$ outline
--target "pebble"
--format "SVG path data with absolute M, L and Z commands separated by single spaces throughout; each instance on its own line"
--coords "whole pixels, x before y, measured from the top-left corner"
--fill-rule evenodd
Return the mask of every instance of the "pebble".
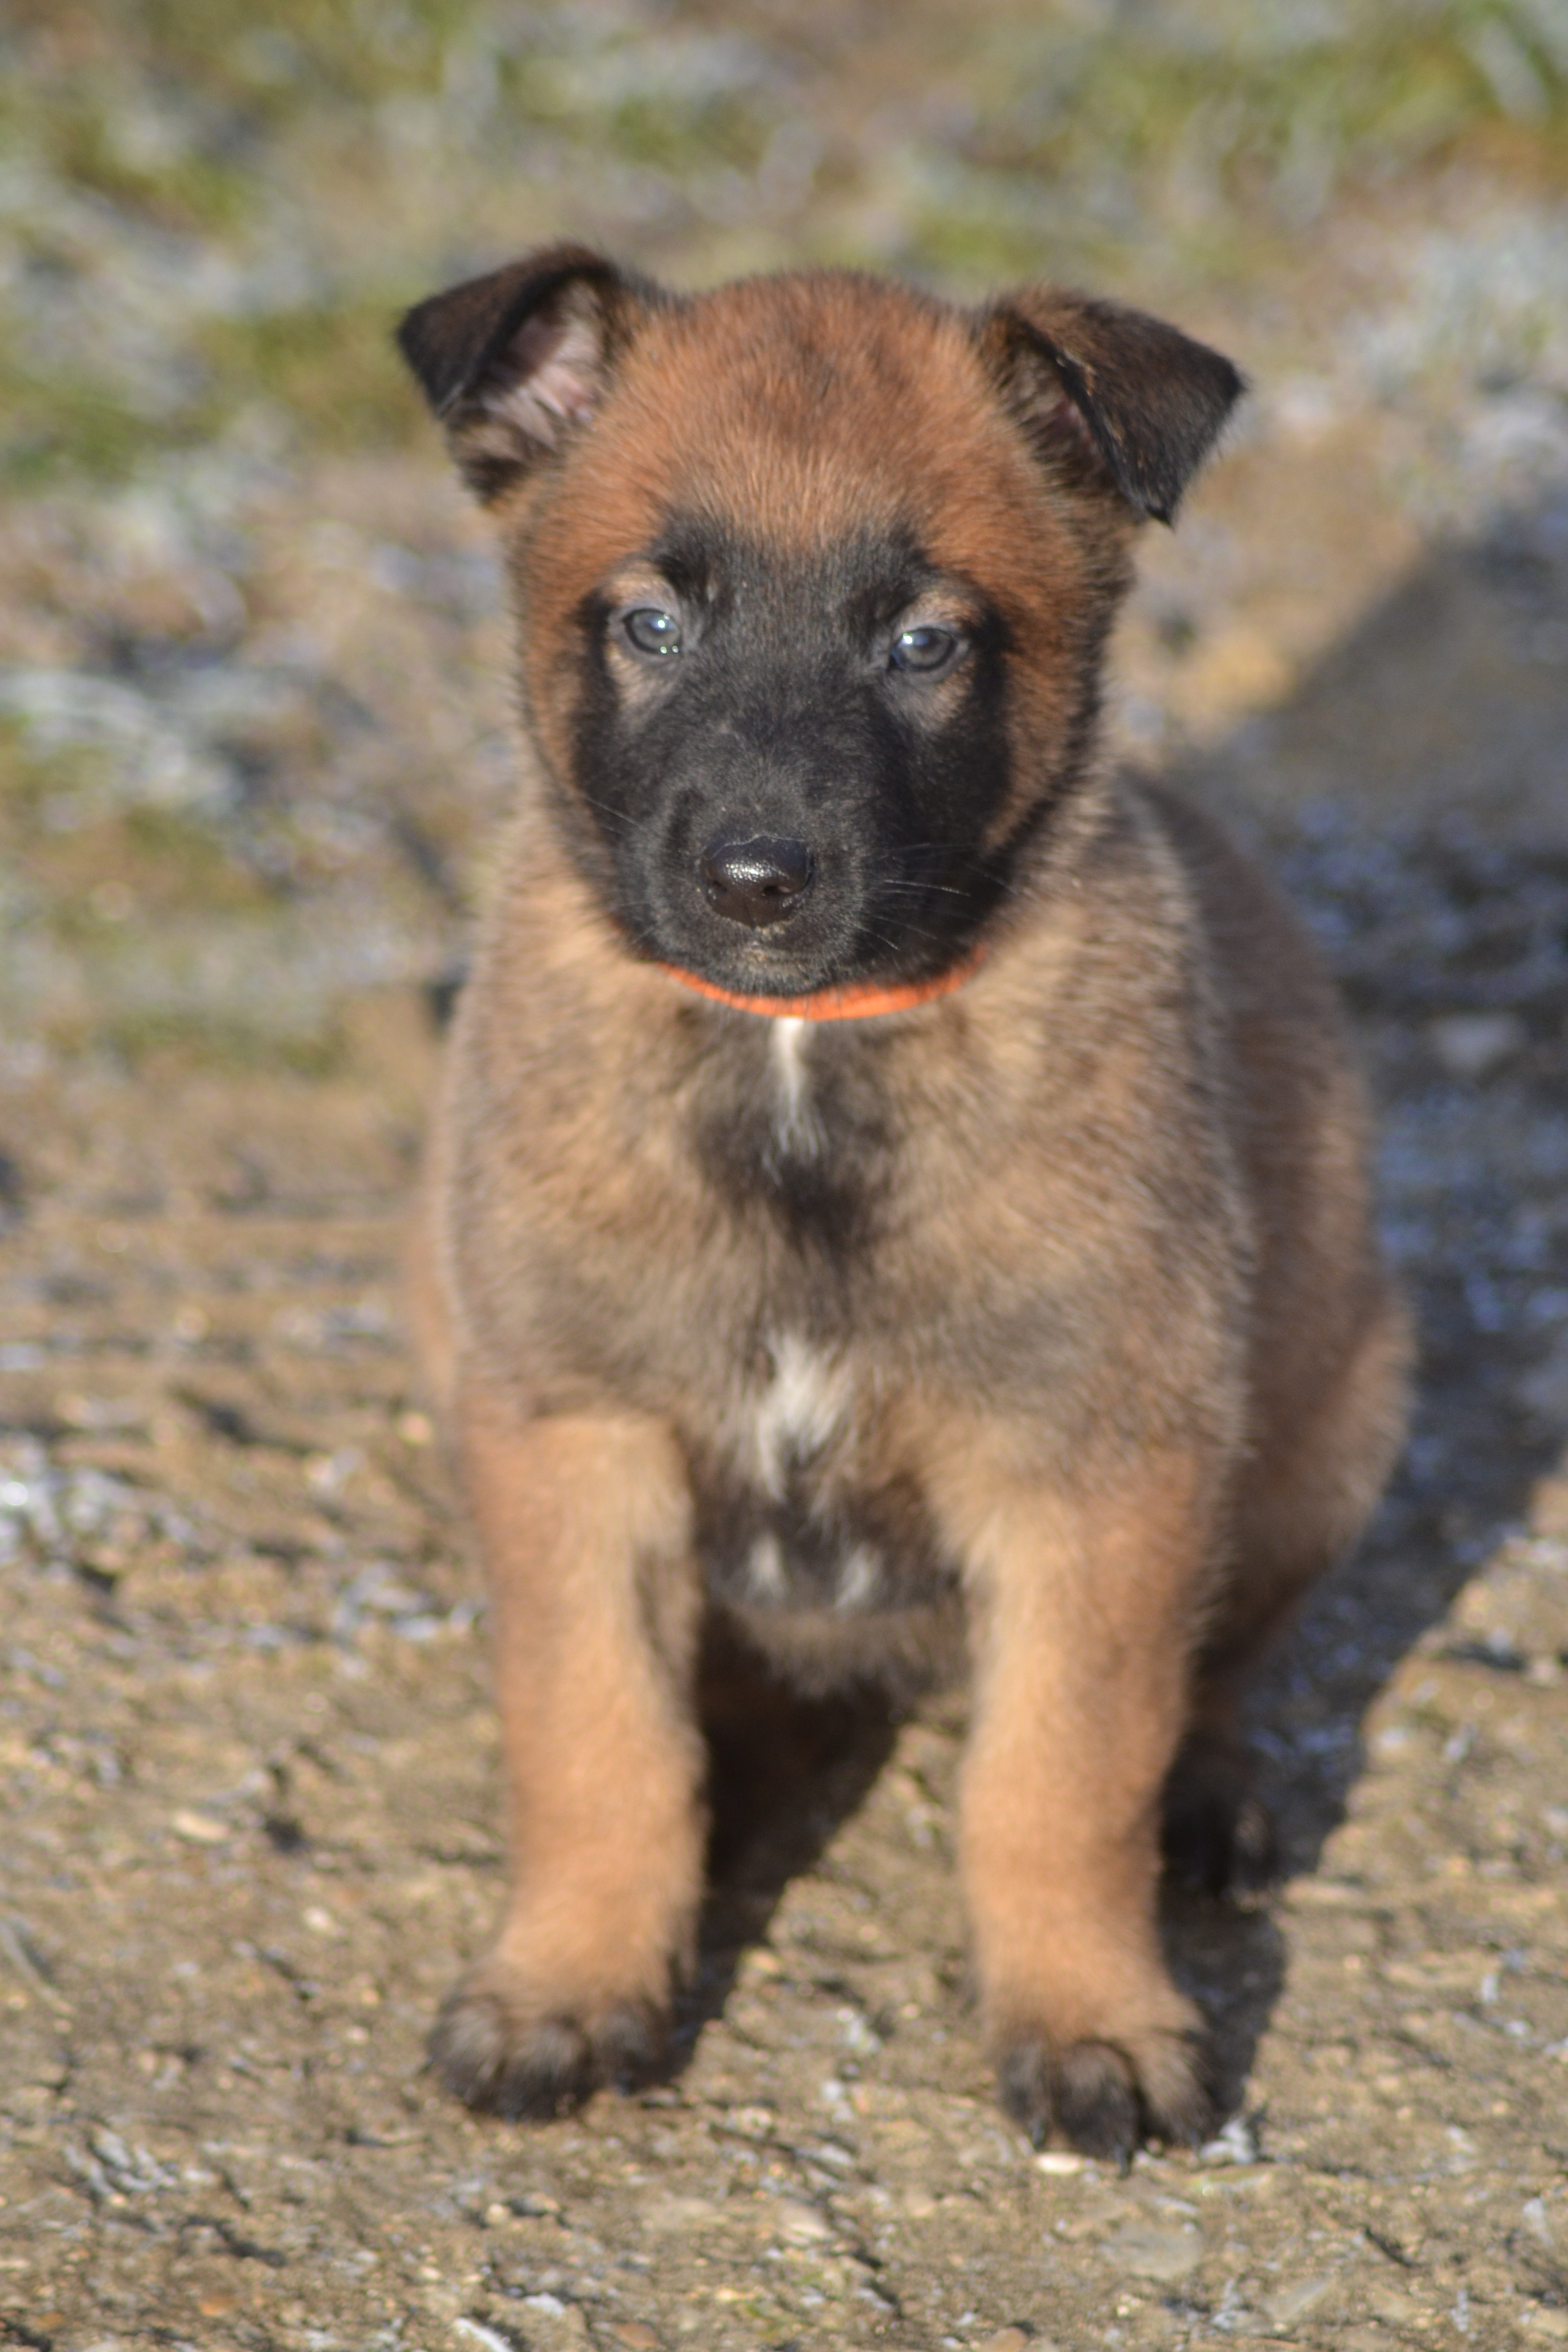
M 775 2129 L 778 2116 L 773 2107 L 760 2104 L 730 2108 L 724 2118 L 729 2128 L 748 2137 L 765 2138 Z
M 1516 1382 L 1516 1392 L 1521 1402 L 1538 1420 L 1553 1427 L 1568 1429 L 1568 1330 L 1563 1331 L 1543 1360 Z
M 1207 2164 L 1255 2165 L 1258 2160 L 1259 2149 L 1255 2130 L 1244 2116 L 1237 2116 L 1230 2118 L 1217 2136 L 1203 2145 L 1199 2151 L 1200 2160 Z
M 609 2330 L 611 2341 L 626 2348 L 624 2352 L 658 2352 L 660 2339 L 655 2330 L 645 2323 L 633 2321 L 616 2325 Z
M 1169 2229 L 1135 2221 L 1123 2227 L 1103 2243 L 1100 2251 L 1122 2271 L 1160 2283 L 1175 2283 L 1188 2276 L 1201 2263 L 1205 2250 L 1202 2233 L 1194 2227 Z
M 1466 1083 L 1481 1082 L 1518 1051 L 1526 1040 L 1522 1023 L 1512 1013 L 1444 1015 L 1427 1024 L 1427 1036 L 1440 1064 L 1448 1076 Z
M 820 2242 L 832 2238 L 835 2233 L 831 2221 L 814 2206 L 800 2200 L 783 2199 L 778 2201 L 776 2211 L 777 2225 L 785 2237 L 802 2242 Z
M 1264 2300 L 1261 2307 L 1268 2318 L 1279 2326 L 1288 2325 L 1304 2314 L 1326 2294 L 1333 2283 L 1332 2273 L 1312 2275 L 1282 2287 Z
M 552 2294 L 542 2293 L 523 2297 L 520 2308 L 528 2314 L 526 2339 L 532 2352 L 589 2352 L 592 2341 L 584 2314 L 578 2305 L 565 2303 Z
M 668 2195 L 651 2200 L 644 2210 L 647 2228 L 661 2232 L 674 2232 L 700 2225 L 717 2217 L 720 2209 L 713 2200 L 698 2195 Z
M 544 2191 L 526 2190 L 513 2196 L 509 2201 L 512 2212 L 522 2218 L 547 2218 L 558 2215 L 561 2210 L 560 2200 Z
M 1531 1526 L 1538 1534 L 1548 1538 L 1568 1539 L 1568 1476 L 1559 1475 L 1538 1481 L 1532 1490 L 1530 1498 Z
M 211 1816 L 187 1809 L 180 1809 L 172 1815 L 170 1825 L 176 1835 L 189 1843 L 212 1845 L 226 1843 L 232 1833 L 230 1825 Z

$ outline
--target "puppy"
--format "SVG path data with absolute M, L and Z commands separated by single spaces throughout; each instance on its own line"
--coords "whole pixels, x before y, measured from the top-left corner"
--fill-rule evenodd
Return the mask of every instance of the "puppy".
M 1139 311 L 1033 286 L 972 311 L 847 271 L 778 275 L 679 297 L 564 246 L 436 296 L 402 322 L 400 344 L 501 541 L 512 590 L 525 770 L 503 870 L 457 1020 L 434 1150 L 418 1318 L 490 1580 L 516 1875 L 500 1940 L 447 1999 L 432 2045 L 446 2081 L 472 2105 L 529 2115 L 655 2064 L 702 1895 L 706 1815 L 699 1660 L 721 1654 L 817 1694 L 879 1679 L 901 1691 L 963 1665 L 973 1699 L 961 1801 L 962 1869 L 984 2029 L 1005 2105 L 1030 2134 L 1124 2158 L 1142 2137 L 1193 2140 L 1215 2116 L 1204 2023 L 1166 1971 L 1155 1919 L 1163 1841 L 1213 1887 L 1266 1858 L 1235 1728 L 1238 1682 L 1303 1589 L 1355 1538 L 1386 1477 L 1403 1427 L 1405 1330 L 1369 1232 L 1365 1113 L 1328 983 L 1273 888 L 1196 809 L 1110 772 L 1096 751 L 1103 648 L 1143 519 L 1168 520 L 1243 387 L 1227 360 Z

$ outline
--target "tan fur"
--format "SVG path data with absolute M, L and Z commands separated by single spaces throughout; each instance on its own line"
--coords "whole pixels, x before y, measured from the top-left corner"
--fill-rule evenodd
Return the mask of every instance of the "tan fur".
M 695 1666 L 699 1599 L 682 1469 L 666 1428 L 627 1417 L 511 1423 L 479 1397 L 459 1406 L 463 1478 L 494 1581 L 496 1674 L 506 1750 L 516 1889 L 495 1952 L 466 1987 L 470 2008 L 493 2000 L 507 2038 L 569 2018 L 592 2040 L 624 2013 L 657 2013 L 668 1996 L 670 1968 L 689 1961 L 702 1873 L 701 1748 L 685 1701 Z
M 434 1160 L 419 1315 L 492 1582 L 518 1884 L 498 1946 L 448 2004 L 440 2053 L 468 2096 L 543 2105 L 616 2063 L 631 2018 L 658 2021 L 691 1943 L 703 1822 L 694 1686 L 705 1541 L 697 1502 L 715 1465 L 763 1488 L 785 1424 L 823 1514 L 858 1509 L 871 1527 L 854 1609 L 781 1610 L 760 1598 L 726 1608 L 736 1634 L 808 1690 L 881 1670 L 911 1684 L 972 1662 L 974 1720 L 963 1793 L 963 1866 L 987 2033 L 1016 2109 L 1093 2143 L 1109 2098 L 1168 2134 L 1203 2126 L 1199 2020 L 1167 1976 L 1154 1926 L 1162 1792 L 1184 1738 L 1200 1771 L 1229 1769 L 1237 1680 L 1308 1583 L 1354 1538 L 1381 1488 L 1401 1433 L 1406 1338 L 1369 1236 L 1365 1108 L 1328 984 L 1279 898 L 1205 818 L 1170 794 L 1091 770 L 1056 818 L 1050 855 L 991 921 L 985 964 L 960 992 L 917 1011 L 794 1041 L 803 1088 L 830 1055 L 870 1057 L 891 1122 L 898 1203 L 843 1261 L 795 1244 L 769 1214 L 719 1192 L 691 1139 L 716 1053 L 769 1052 L 768 1024 L 698 1001 L 627 950 L 594 887 L 591 853 L 570 853 L 575 614 L 605 581 L 632 581 L 672 496 L 701 497 L 767 551 L 910 509 L 954 589 L 977 581 L 1013 621 L 1018 817 L 1046 744 L 1069 731 L 1128 562 L 1131 512 L 1104 490 L 1055 486 L 1002 408 L 968 326 L 918 296 L 853 277 L 752 282 L 641 319 L 586 436 L 496 503 L 523 615 L 521 666 L 532 744 L 506 871 L 459 1013 Z M 1014 1318 L 1022 1348 L 1059 1353 L 1049 1410 L 1008 1371 Z M 927 1582 L 899 1606 L 877 1580 L 894 1569 Z

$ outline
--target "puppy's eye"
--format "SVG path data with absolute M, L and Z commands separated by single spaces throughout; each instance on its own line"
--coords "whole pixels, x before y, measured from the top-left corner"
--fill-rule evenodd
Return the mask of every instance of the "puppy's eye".
M 890 664 L 895 669 L 931 677 L 949 667 L 961 651 L 961 640 L 953 632 L 933 625 L 919 625 L 904 630 L 895 640 L 890 651 Z
M 657 656 L 679 654 L 682 649 L 681 629 L 676 617 L 668 612 L 656 608 L 637 608 L 625 615 L 622 622 L 624 633 L 633 647 L 643 656 Z

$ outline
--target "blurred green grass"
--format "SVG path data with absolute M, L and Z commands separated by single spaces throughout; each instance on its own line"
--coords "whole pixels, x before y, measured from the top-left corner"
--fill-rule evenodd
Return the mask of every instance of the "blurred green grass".
M 1558 187 L 1568 182 L 1568 0 L 980 0 L 961 16 L 921 0 L 846 15 L 806 0 L 742 7 L 648 0 L 97 0 L 89 7 L 19 0 L 0 48 L 0 243 L 10 249 L 0 289 L 0 468 L 19 489 L 75 478 L 121 480 L 150 453 L 209 442 L 262 403 L 305 447 L 396 444 L 417 416 L 385 339 L 390 317 L 427 285 L 539 236 L 574 229 L 689 278 L 800 257 L 893 266 L 963 287 L 1033 269 L 1119 283 L 1145 265 L 1191 278 L 1256 271 L 1265 251 L 1312 237 L 1328 211 L 1458 162 Z

